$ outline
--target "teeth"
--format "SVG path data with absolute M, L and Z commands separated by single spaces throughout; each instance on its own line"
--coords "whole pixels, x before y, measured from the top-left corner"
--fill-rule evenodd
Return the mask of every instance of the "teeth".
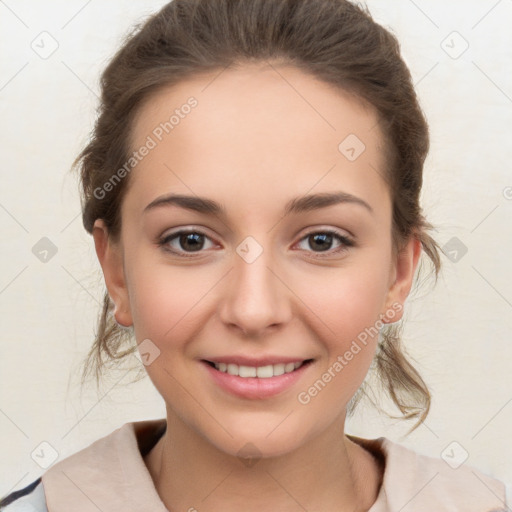
M 273 365 L 273 374 L 274 376 L 278 376 L 281 375 L 285 373 L 285 364 L 275 364 L 277 365 Z
M 253 367 L 243 366 L 239 366 L 238 375 L 241 377 L 256 377 L 257 375 L 257 368 Z
M 285 366 L 285 373 L 287 373 L 292 371 L 296 368 L 295 367 L 294 363 L 287 363 Z
M 235 375 L 238 376 L 239 374 L 239 369 L 238 365 L 232 364 L 228 364 L 227 367 L 227 373 L 231 375 Z
M 256 368 L 256 376 L 259 378 L 269 378 L 274 376 L 274 374 L 273 365 L 269 365 L 265 366 Z
M 268 378 L 281 375 L 285 373 L 289 373 L 300 367 L 304 363 L 300 362 L 295 363 L 279 364 L 257 367 L 253 367 L 233 364 L 219 363 L 214 363 L 215 367 L 219 371 L 244 378 L 251 377 Z

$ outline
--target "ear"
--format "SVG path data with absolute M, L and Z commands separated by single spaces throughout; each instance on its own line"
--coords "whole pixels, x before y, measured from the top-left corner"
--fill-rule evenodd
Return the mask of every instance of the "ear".
M 421 242 L 417 237 L 411 236 L 406 245 L 395 255 L 392 264 L 392 270 L 390 280 L 390 286 L 386 300 L 385 309 L 382 313 L 381 318 L 384 323 L 393 323 L 399 321 L 403 315 L 403 306 L 410 292 L 415 275 L 422 249 Z
M 133 321 L 131 315 L 128 291 L 126 285 L 124 273 L 124 267 L 121 248 L 119 244 L 113 243 L 109 236 L 107 227 L 102 219 L 97 219 L 94 224 L 92 233 L 95 245 L 96 254 L 102 268 L 106 286 L 110 297 L 115 305 L 114 316 L 118 324 L 128 327 L 132 325 Z

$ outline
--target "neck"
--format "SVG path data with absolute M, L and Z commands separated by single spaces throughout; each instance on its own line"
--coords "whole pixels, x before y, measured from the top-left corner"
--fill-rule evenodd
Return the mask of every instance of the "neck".
M 377 462 L 370 453 L 344 436 L 344 417 L 333 423 L 331 427 L 292 452 L 275 457 L 244 459 L 225 453 L 199 435 L 168 410 L 166 431 L 155 446 L 144 459 L 159 495 L 170 512 L 179 510 L 209 512 L 279 510 L 284 512 L 302 510 L 315 510 L 344 512 L 367 511 L 376 500 L 382 478 L 381 470 Z

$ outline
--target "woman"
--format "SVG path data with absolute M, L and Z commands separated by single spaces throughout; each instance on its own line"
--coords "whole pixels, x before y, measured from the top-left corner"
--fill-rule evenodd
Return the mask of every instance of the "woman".
M 451 468 L 442 460 L 422 456 L 385 438 L 366 439 L 344 434 L 345 420 L 364 391 L 361 386 L 372 363 L 404 418 L 425 421 L 431 401 L 426 384 L 401 351 L 397 326 L 414 281 L 422 252 L 431 260 L 435 277 L 440 269 L 439 251 L 419 206 L 423 166 L 429 144 L 427 127 L 395 38 L 359 7 L 342 0 L 173 0 L 128 39 L 103 73 L 101 109 L 91 141 L 78 158 L 83 192 L 83 224 L 93 238 L 107 288 L 99 329 L 89 360 L 100 371 L 104 356 L 119 360 L 138 350 L 146 372 L 167 404 L 165 419 L 130 423 L 48 469 L 38 481 L 2 500 L 2 510 L 12 512 L 25 503 L 38 511 L 135 510 L 259 510 L 380 511 L 507 510 L 507 489 L 502 482 L 468 467 Z M 120 350 L 132 332 L 138 345 Z

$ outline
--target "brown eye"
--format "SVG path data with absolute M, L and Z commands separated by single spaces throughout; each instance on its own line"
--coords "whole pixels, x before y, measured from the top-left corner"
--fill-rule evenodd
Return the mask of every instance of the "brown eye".
M 187 233 L 185 234 L 180 234 L 178 237 L 179 244 L 181 248 L 188 250 L 197 251 L 202 249 L 204 245 L 204 235 L 196 233 Z
M 301 243 L 305 240 L 314 253 L 324 253 L 328 252 L 330 254 L 341 252 L 354 245 L 353 241 L 347 237 L 335 231 L 329 230 L 323 231 L 311 232 L 301 239 Z M 331 250 L 334 241 L 338 241 L 339 245 L 337 249 Z
M 183 230 L 166 236 L 159 240 L 158 245 L 163 247 L 164 250 L 180 255 L 183 255 L 187 253 L 201 252 L 205 245 L 205 240 L 209 240 L 208 236 L 202 232 L 189 230 Z M 175 245 L 170 245 L 172 241 Z

